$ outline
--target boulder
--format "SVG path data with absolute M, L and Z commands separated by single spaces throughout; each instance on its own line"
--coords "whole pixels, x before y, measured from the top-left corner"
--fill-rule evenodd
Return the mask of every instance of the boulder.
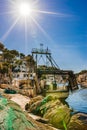
M 5 89 L 9 87 L 9 85 L 7 84 L 0 84 L 0 88 L 3 89 Z
M 76 113 L 78 114 L 73 115 L 68 126 L 68 130 L 87 130 L 87 114 L 80 113 Z

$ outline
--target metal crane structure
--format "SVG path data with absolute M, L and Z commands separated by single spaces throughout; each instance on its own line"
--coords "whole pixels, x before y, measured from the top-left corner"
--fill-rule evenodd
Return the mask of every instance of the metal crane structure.
M 59 75 L 63 77 L 67 77 L 68 75 L 69 86 L 71 90 L 77 89 L 78 87 L 75 76 L 72 70 L 61 70 L 60 68 L 52 57 L 51 54 L 51 52 L 48 48 L 47 46 L 47 49 L 43 49 L 43 44 L 40 44 L 40 48 L 39 49 L 37 48 L 33 48 L 32 51 L 32 56 L 34 59 L 36 63 L 36 71 L 37 75 L 43 75 L 41 74 L 47 75 L 48 74 Z M 40 63 L 41 58 L 43 60 L 44 64 L 41 63 L 43 62 Z M 39 67 L 37 66 L 43 66 L 41 67 L 39 68 L 41 69 L 38 69 Z
M 32 55 L 34 59 L 36 62 L 36 66 L 38 66 L 40 61 L 41 61 L 42 58 L 44 64 L 41 63 L 41 64 L 46 66 L 47 67 L 51 66 L 51 67 L 55 68 L 60 69 L 59 67 L 53 58 L 52 59 L 51 52 L 48 48 L 47 46 L 47 49 L 43 49 L 43 44 L 40 44 L 40 49 L 34 48 L 32 50 Z

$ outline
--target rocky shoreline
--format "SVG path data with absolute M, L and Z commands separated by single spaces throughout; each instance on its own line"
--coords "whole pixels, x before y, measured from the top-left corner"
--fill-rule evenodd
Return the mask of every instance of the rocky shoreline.
M 87 128 L 87 114 L 79 113 L 72 115 L 71 114 L 72 110 L 64 103 L 62 102 L 58 99 L 56 98 L 58 97 L 53 97 L 49 96 L 42 99 L 41 98 L 43 97 L 38 96 L 40 97 L 36 97 L 32 99 L 31 100 L 26 106 L 25 108 L 26 108 L 28 112 L 31 112 L 37 115 L 39 115 L 45 118 L 46 119 L 48 119 L 48 122 L 52 124 L 52 126 L 62 130 L 86 130 Z
M 16 103 L 11 103 L 15 105 L 10 106 L 11 108 L 16 110 L 19 104 L 21 111 L 22 113 L 24 110 L 24 114 L 28 116 L 28 120 L 30 120 L 32 122 L 37 124 L 38 125 L 38 129 L 36 126 L 35 130 L 54 130 L 58 129 L 63 130 L 86 130 L 87 128 L 87 114 L 81 113 L 76 113 L 73 115 L 71 115 L 72 110 L 69 108 L 65 102 L 61 102 L 64 100 L 60 100 L 55 96 L 48 96 L 44 98 L 43 96 L 37 96 L 33 98 L 29 98 L 29 97 L 16 93 L 18 94 L 6 94 L 4 93 L 4 89 L 0 89 L 0 94 L 1 92 L 2 97 L 6 97 L 4 98 L 9 101 L 9 100 L 17 103 L 18 105 L 14 104 Z M 1 121 L 3 117 L 3 121 L 5 115 L 4 115 L 0 112 L 0 121 Z M 23 130 L 18 128 L 16 129 L 11 129 L 14 130 Z M 8 103 L 5 107 L 9 106 L 10 105 Z M 0 108 L 2 105 L 0 101 Z M 31 130 L 29 127 L 27 130 Z M 25 130 L 26 130 L 26 128 L 22 129 Z M 6 130 L 8 129 L 4 129 L 2 130 Z M 1 111 L 2 111 L 2 109 L 0 109 L 0 110 Z M 16 107 L 11 107 L 14 106 Z M 1 125 L 0 127 L 2 128 Z M 27 121 L 27 118 L 26 119 Z

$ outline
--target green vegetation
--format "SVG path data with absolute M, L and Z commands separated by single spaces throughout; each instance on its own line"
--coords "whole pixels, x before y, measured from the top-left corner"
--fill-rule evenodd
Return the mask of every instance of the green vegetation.
M 24 54 L 19 52 L 16 50 L 10 50 L 6 48 L 5 47 L 3 43 L 0 43 L 0 53 L 1 51 L 0 56 L 0 76 L 2 83 L 3 81 L 5 76 L 7 75 L 8 76 L 10 81 L 9 81 L 11 84 L 12 80 L 12 73 L 15 72 L 20 72 L 21 70 L 20 71 L 20 67 L 23 63 L 24 60 L 26 65 L 26 70 L 29 74 L 31 70 L 29 68 L 33 67 L 34 69 L 35 63 L 35 62 L 32 56 L 30 55 L 25 56 Z
M 81 74 L 87 73 L 87 70 L 82 70 L 82 71 L 78 73 Z
M 87 70 L 84 70 L 80 71 L 80 72 L 75 74 L 76 78 L 77 77 L 80 75 L 87 73 Z

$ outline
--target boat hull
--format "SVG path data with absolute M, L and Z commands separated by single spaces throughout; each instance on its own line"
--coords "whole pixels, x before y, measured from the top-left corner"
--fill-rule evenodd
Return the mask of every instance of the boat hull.
M 46 96 L 50 95 L 53 96 L 57 96 L 57 98 L 61 99 L 65 99 L 69 96 L 69 92 L 67 91 L 66 91 L 62 90 L 64 91 L 60 90 L 62 91 L 56 90 L 50 90 L 46 91 Z

